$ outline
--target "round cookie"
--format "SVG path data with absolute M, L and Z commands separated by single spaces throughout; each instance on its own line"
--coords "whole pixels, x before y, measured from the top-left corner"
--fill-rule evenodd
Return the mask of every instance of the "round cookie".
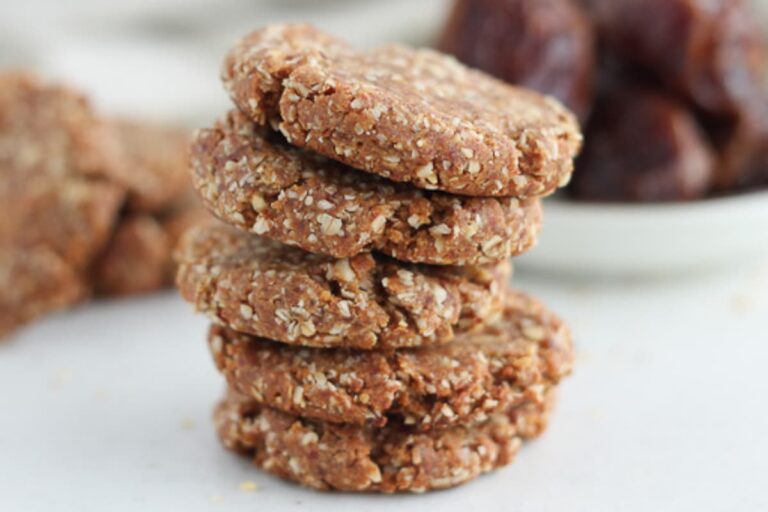
M 533 299 L 519 292 L 508 292 L 503 316 L 476 332 L 461 334 L 452 343 L 437 347 L 406 349 L 389 352 L 294 347 L 246 335 L 214 324 L 209 331 L 209 343 L 217 365 L 228 381 L 230 388 L 262 405 L 306 418 L 336 423 L 381 426 L 393 418 L 420 431 L 460 424 L 469 425 L 487 420 L 488 416 L 527 402 L 540 402 L 543 394 L 570 372 L 573 358 L 570 332 L 562 321 Z
M 309 253 L 225 226 L 211 223 L 186 232 L 178 251 L 179 270 L 176 281 L 183 297 L 218 323 L 240 331 L 291 344 L 319 347 L 349 347 L 367 349 L 382 349 L 440 344 L 452 340 L 455 331 L 467 331 L 493 319 L 501 310 L 501 292 L 512 270 L 508 262 L 484 266 L 450 267 L 416 266 L 366 252 L 349 259 L 337 259 Z
M 541 208 L 538 200 L 520 201 L 514 198 L 475 198 L 426 191 L 356 171 L 339 163 L 290 147 L 266 129 L 256 125 L 240 112 L 234 111 L 212 129 L 202 130 L 196 134 L 191 153 L 194 184 L 208 207 L 220 218 L 230 224 L 308 251 L 343 258 L 375 249 L 402 261 L 446 265 L 464 265 L 496 262 L 524 252 L 534 246 L 541 221 Z
M 567 182 L 582 139 L 576 118 L 554 99 L 504 83 L 459 64 L 455 59 L 427 49 L 416 50 L 394 44 L 362 53 L 306 24 L 272 25 L 249 34 L 228 53 L 222 70 L 223 83 L 238 108 L 258 123 L 276 126 L 292 145 L 308 148 L 356 168 L 421 187 L 468 195 L 530 197 L 546 195 Z
M 486 422 L 471 428 L 459 426 L 422 433 L 415 432 L 394 423 L 381 428 L 373 428 L 334 424 L 308 420 L 260 406 L 232 393 L 216 408 L 214 419 L 220 439 L 226 447 L 254 457 L 254 464 L 273 474 L 319 490 L 383 492 L 416 492 L 453 487 L 511 462 L 525 439 L 537 436 L 545 429 L 554 396 L 551 390 L 542 403 L 527 404 L 493 416 Z

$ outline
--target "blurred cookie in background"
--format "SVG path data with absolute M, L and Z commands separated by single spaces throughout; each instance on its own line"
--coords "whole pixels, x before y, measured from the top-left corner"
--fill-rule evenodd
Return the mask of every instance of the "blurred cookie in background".
M 160 213 L 168 209 L 169 205 L 188 192 L 189 188 L 188 157 L 187 157 L 190 135 L 189 131 L 180 127 L 129 119 L 119 119 L 111 122 L 111 128 L 115 133 L 122 155 L 119 165 L 113 168 L 111 178 L 125 187 L 128 192 L 127 209 L 134 212 L 151 213 Z
M 43 314 L 70 306 L 88 297 L 95 287 L 100 293 L 117 294 L 144 292 L 170 285 L 172 243 L 178 236 L 176 227 L 166 233 L 165 224 L 173 225 L 177 216 L 196 210 L 186 169 L 186 131 L 139 122 L 109 121 L 94 112 L 84 95 L 74 89 L 46 82 L 25 70 L 0 72 L 0 202 L 8 214 L 0 218 L 0 335 Z M 115 259 L 130 260 L 135 264 L 130 288 L 116 277 L 117 269 L 125 266 L 112 263 Z M 153 221 L 163 235 L 152 238 L 149 227 Z M 145 273 L 154 267 L 159 277 L 150 279 Z M 136 211 L 147 218 L 146 222 L 135 222 Z M 163 238 L 163 247 L 156 241 Z

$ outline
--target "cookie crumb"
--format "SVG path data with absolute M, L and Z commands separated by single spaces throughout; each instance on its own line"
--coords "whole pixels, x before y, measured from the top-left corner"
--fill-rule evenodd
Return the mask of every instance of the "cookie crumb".
M 258 490 L 258 486 L 255 482 L 251 481 L 244 481 L 239 484 L 239 489 L 244 492 L 254 492 Z

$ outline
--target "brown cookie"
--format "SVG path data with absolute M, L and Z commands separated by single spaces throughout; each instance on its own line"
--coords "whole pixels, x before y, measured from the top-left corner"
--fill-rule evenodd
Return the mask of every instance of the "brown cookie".
M 527 402 L 541 401 L 544 392 L 570 372 L 573 358 L 570 332 L 562 322 L 537 301 L 519 292 L 508 292 L 503 316 L 475 333 L 458 335 L 452 343 L 436 347 L 405 349 L 389 352 L 294 347 L 247 335 L 214 324 L 209 331 L 209 343 L 217 365 L 227 379 L 231 388 L 264 406 L 312 419 L 336 423 L 383 425 L 393 418 L 418 430 L 426 430 L 458 424 L 470 425 L 486 420 L 488 416 Z
M 120 222 L 107 249 L 94 264 L 92 274 L 95 288 L 98 294 L 119 296 L 145 293 L 163 288 L 169 284 L 167 271 L 171 256 L 171 241 L 158 221 L 151 216 L 138 214 L 130 216 Z
M 459 64 L 456 60 L 428 49 L 416 50 L 396 45 L 360 52 L 309 25 L 272 25 L 249 34 L 228 54 L 222 72 L 224 84 L 238 108 L 260 124 L 269 123 L 280 130 L 291 144 L 308 148 L 356 168 L 428 189 L 437 189 L 464 195 L 532 197 L 548 194 L 567 181 L 582 139 L 575 117 L 552 98 L 506 84 Z
M 72 90 L 45 84 L 25 73 L 0 73 L 0 205 L 13 214 L 0 217 L 0 242 L 7 247 L 46 246 L 77 271 L 81 270 L 106 243 L 123 200 L 123 193 L 120 188 L 99 178 L 115 163 L 109 140 L 101 129 L 102 124 L 93 114 L 83 98 Z
M 225 121 L 218 123 L 214 128 L 197 132 L 191 155 L 194 183 L 209 208 L 221 219 L 231 224 L 306 250 L 339 258 L 348 257 L 374 249 L 401 260 L 428 264 L 461 265 L 496 262 L 524 252 L 535 243 L 541 220 L 539 200 L 520 201 L 513 198 L 475 198 L 425 191 L 357 171 L 335 162 L 289 146 L 265 129 L 255 125 L 239 112 L 231 112 Z
M 240 331 L 291 344 L 320 347 L 391 348 L 440 344 L 452 340 L 455 331 L 471 330 L 497 316 L 501 308 L 500 291 L 504 289 L 511 270 L 508 262 L 484 266 L 450 267 L 416 266 L 366 252 L 349 259 L 337 259 L 309 253 L 218 224 L 211 224 L 191 229 L 183 239 L 178 253 L 179 268 L 177 283 L 183 297 L 216 322 Z
M 191 134 L 183 128 L 130 120 L 116 120 L 111 123 L 111 128 L 120 147 L 121 157 L 119 165 L 113 167 L 110 178 L 128 190 L 128 208 L 133 211 L 148 213 L 159 213 L 167 210 L 172 203 L 187 193 L 190 186 L 188 167 L 188 148 Z
M 231 393 L 216 409 L 214 419 L 220 439 L 226 447 L 253 456 L 256 465 L 273 474 L 319 490 L 386 492 L 419 492 L 456 486 L 511 462 L 524 440 L 537 436 L 545 429 L 554 397 L 551 391 L 544 402 L 523 405 L 490 417 L 485 423 L 472 427 L 459 426 L 422 433 L 415 432 L 394 423 L 381 428 L 334 424 L 308 420 L 261 406 Z
M 195 204 L 188 204 L 159 216 L 135 213 L 129 214 L 120 221 L 107 248 L 93 264 L 91 274 L 96 292 L 102 295 L 115 296 L 122 296 L 146 293 L 172 286 L 175 277 L 176 267 L 172 255 L 178 240 L 187 228 L 210 217 Z
M 5 332 L 44 313 L 65 307 L 83 298 L 87 288 L 84 278 L 86 268 L 107 242 L 123 202 L 123 189 L 103 179 L 116 161 L 116 155 L 101 121 L 95 117 L 83 97 L 72 90 L 44 83 L 31 75 L 20 72 L 0 72 L 0 201 L 6 214 L 0 217 L 0 247 L 3 253 L 0 264 L 0 331 Z
M 23 248 L 5 247 L 0 248 L 0 338 L 6 335 L 19 326 L 46 314 L 74 304 L 87 296 L 87 289 L 77 272 L 58 255 L 47 247 L 36 246 Z

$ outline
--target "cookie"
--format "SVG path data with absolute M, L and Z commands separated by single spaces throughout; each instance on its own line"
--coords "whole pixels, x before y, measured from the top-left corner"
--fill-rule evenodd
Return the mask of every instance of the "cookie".
M 112 146 L 102 129 L 103 125 L 93 114 L 82 96 L 66 88 L 45 84 L 27 73 L 0 73 L 0 167 L 2 174 L 0 181 L 0 202 L 11 215 L 0 217 L 0 243 L 7 247 L 46 246 L 76 271 L 81 271 L 105 245 L 123 202 L 124 190 L 102 178 L 116 162 Z
M 128 190 L 128 208 L 134 212 L 151 213 L 160 213 L 167 210 L 169 205 L 185 194 L 190 187 L 188 164 L 188 148 L 191 134 L 183 128 L 130 120 L 121 119 L 113 121 L 111 127 L 120 146 L 121 156 L 119 165 L 113 167 L 110 178 Z
M 241 397 L 230 395 L 216 408 L 214 419 L 220 439 L 226 447 L 253 456 L 256 465 L 273 474 L 319 490 L 383 492 L 416 492 L 453 487 L 511 462 L 525 439 L 537 436 L 545 429 L 554 396 L 551 391 L 543 403 L 527 404 L 493 416 L 486 422 L 471 428 L 459 426 L 419 433 L 393 423 L 382 428 L 374 428 L 333 424 L 309 420 L 260 406 Z
M 186 229 L 209 216 L 195 204 L 185 204 L 171 211 L 158 216 L 134 213 L 128 215 L 120 221 L 105 251 L 93 264 L 91 274 L 95 290 L 99 295 L 118 296 L 134 295 L 156 291 L 173 285 L 176 269 L 172 255 L 176 244 Z
M 156 219 L 148 215 L 133 215 L 120 222 L 107 249 L 94 264 L 92 273 L 95 289 L 101 295 L 123 296 L 144 293 L 160 289 L 169 284 L 167 270 L 171 255 L 171 244 L 168 236 Z
M 21 248 L 5 247 L 0 248 L 0 339 L 16 328 L 45 314 L 73 305 L 87 296 L 87 288 L 76 271 L 53 251 L 43 246 Z
M 455 59 L 427 49 L 416 50 L 394 44 L 362 53 L 306 24 L 271 25 L 247 35 L 227 55 L 222 72 L 223 83 L 238 108 L 260 124 L 270 124 L 280 130 L 291 144 L 307 148 L 356 168 L 427 189 L 436 189 L 465 195 L 530 197 L 546 195 L 569 180 L 573 160 L 582 142 L 576 118 L 554 99 L 504 83 L 459 64 Z
M 374 249 L 403 261 L 447 265 L 465 265 L 497 262 L 526 251 L 535 243 L 541 221 L 541 208 L 538 200 L 519 201 L 513 198 L 474 198 L 422 190 L 356 171 L 336 162 L 290 147 L 269 131 L 254 124 L 239 112 L 232 112 L 213 128 L 197 132 L 191 151 L 193 180 L 207 206 L 220 218 L 230 224 L 305 250 L 341 258 L 350 257 Z
M 240 333 L 214 324 L 209 331 L 209 343 L 217 366 L 225 376 L 231 388 L 264 406 L 308 418 L 335 423 L 381 426 L 394 418 L 421 431 L 457 424 L 469 425 L 484 421 L 491 415 L 522 403 L 540 401 L 544 393 L 570 372 L 573 357 L 570 332 L 562 322 L 537 301 L 519 292 L 508 292 L 502 317 L 478 331 L 457 336 L 452 343 L 436 347 L 405 349 L 389 352 L 304 348 L 291 346 Z
M 508 262 L 484 266 L 450 267 L 416 266 L 366 252 L 349 259 L 336 259 L 307 252 L 217 224 L 211 224 L 191 229 L 183 238 L 178 254 L 179 268 L 177 283 L 183 297 L 215 322 L 240 331 L 291 344 L 318 347 L 351 347 L 365 349 L 431 345 L 449 342 L 457 331 L 467 331 L 493 319 L 501 310 L 500 291 L 504 289 L 511 270 Z

